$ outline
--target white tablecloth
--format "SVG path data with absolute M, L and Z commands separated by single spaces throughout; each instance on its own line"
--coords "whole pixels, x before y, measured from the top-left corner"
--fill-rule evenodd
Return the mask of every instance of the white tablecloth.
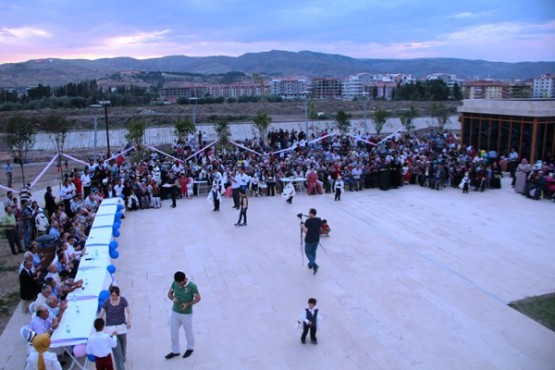
M 112 263 L 109 254 L 109 245 L 112 240 L 112 227 L 117 209 L 118 198 L 111 198 L 103 201 L 99 208 L 102 217 L 95 217 L 89 236 L 85 245 L 87 253 L 82 257 L 75 280 L 83 279 L 83 287 L 69 294 L 67 298 L 68 306 L 63 316 L 59 326 L 52 335 L 52 348 L 65 347 L 85 343 L 93 328 L 93 322 L 97 315 L 99 292 L 107 289 L 112 282 L 111 276 L 108 272 L 106 267 Z

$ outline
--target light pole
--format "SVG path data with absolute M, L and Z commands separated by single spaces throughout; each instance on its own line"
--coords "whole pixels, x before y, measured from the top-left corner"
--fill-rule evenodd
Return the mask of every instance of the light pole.
M 107 110 L 109 105 L 111 105 L 111 101 L 107 100 L 103 101 L 99 101 L 98 104 L 104 107 L 105 123 L 106 134 L 107 148 L 107 158 L 110 158 L 110 154 L 111 152 L 110 148 L 109 133 L 109 126 Z
M 364 133 L 366 136 L 367 130 L 367 118 L 368 114 L 367 110 L 368 106 L 368 95 L 364 92 L 363 91 L 364 109 Z
M 191 105 L 192 103 L 192 119 L 193 125 L 197 126 L 196 125 L 196 107 L 198 99 L 199 98 L 194 97 L 190 97 L 189 99 L 189 103 Z
M 308 94 L 305 90 L 304 95 L 304 106 L 305 122 L 306 138 L 308 142 L 309 133 L 308 132 Z
M 94 147 L 93 156 L 95 163 L 98 158 L 97 157 L 97 130 L 98 118 L 95 114 L 94 121 Z M 98 104 L 94 104 L 89 106 L 91 107 L 89 108 L 102 108 L 102 105 Z

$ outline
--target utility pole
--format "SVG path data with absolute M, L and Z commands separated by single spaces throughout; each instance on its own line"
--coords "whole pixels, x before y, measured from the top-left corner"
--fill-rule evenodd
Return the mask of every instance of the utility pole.
M 106 136 L 107 146 L 107 158 L 110 158 L 111 154 L 109 136 L 109 128 L 108 115 L 107 110 L 109 105 L 111 105 L 111 101 L 99 101 L 99 104 L 104 107 L 105 121 Z

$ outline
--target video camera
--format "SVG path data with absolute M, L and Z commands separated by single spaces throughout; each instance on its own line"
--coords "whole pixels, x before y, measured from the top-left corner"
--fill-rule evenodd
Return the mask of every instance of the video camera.
M 301 213 L 298 213 L 297 216 L 301 221 L 303 216 L 306 217 L 310 217 L 307 215 L 305 215 Z

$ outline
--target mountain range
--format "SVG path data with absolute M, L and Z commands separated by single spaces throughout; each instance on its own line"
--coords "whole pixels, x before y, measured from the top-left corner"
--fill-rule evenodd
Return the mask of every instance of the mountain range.
M 513 63 L 447 58 L 395 59 L 357 59 L 341 55 L 327 54 L 308 51 L 294 52 L 273 50 L 268 52 L 248 53 L 237 57 L 221 56 L 196 57 L 182 56 L 168 56 L 141 60 L 128 57 L 105 58 L 93 60 L 81 59 L 63 59 L 53 58 L 34 60 L 18 63 L 0 64 L 0 88 L 17 88 L 41 84 L 53 86 L 57 86 L 72 82 L 78 82 L 88 79 L 101 79 L 114 74 L 127 71 L 196 73 L 201 74 L 222 74 L 235 71 L 248 74 L 255 73 L 265 76 L 285 76 L 336 77 L 343 78 L 349 75 L 363 72 L 374 73 L 398 73 L 411 74 L 417 79 L 433 73 L 445 73 L 454 74 L 460 79 L 471 80 L 488 78 L 497 80 L 528 79 L 555 72 L 555 62 L 525 62 Z

